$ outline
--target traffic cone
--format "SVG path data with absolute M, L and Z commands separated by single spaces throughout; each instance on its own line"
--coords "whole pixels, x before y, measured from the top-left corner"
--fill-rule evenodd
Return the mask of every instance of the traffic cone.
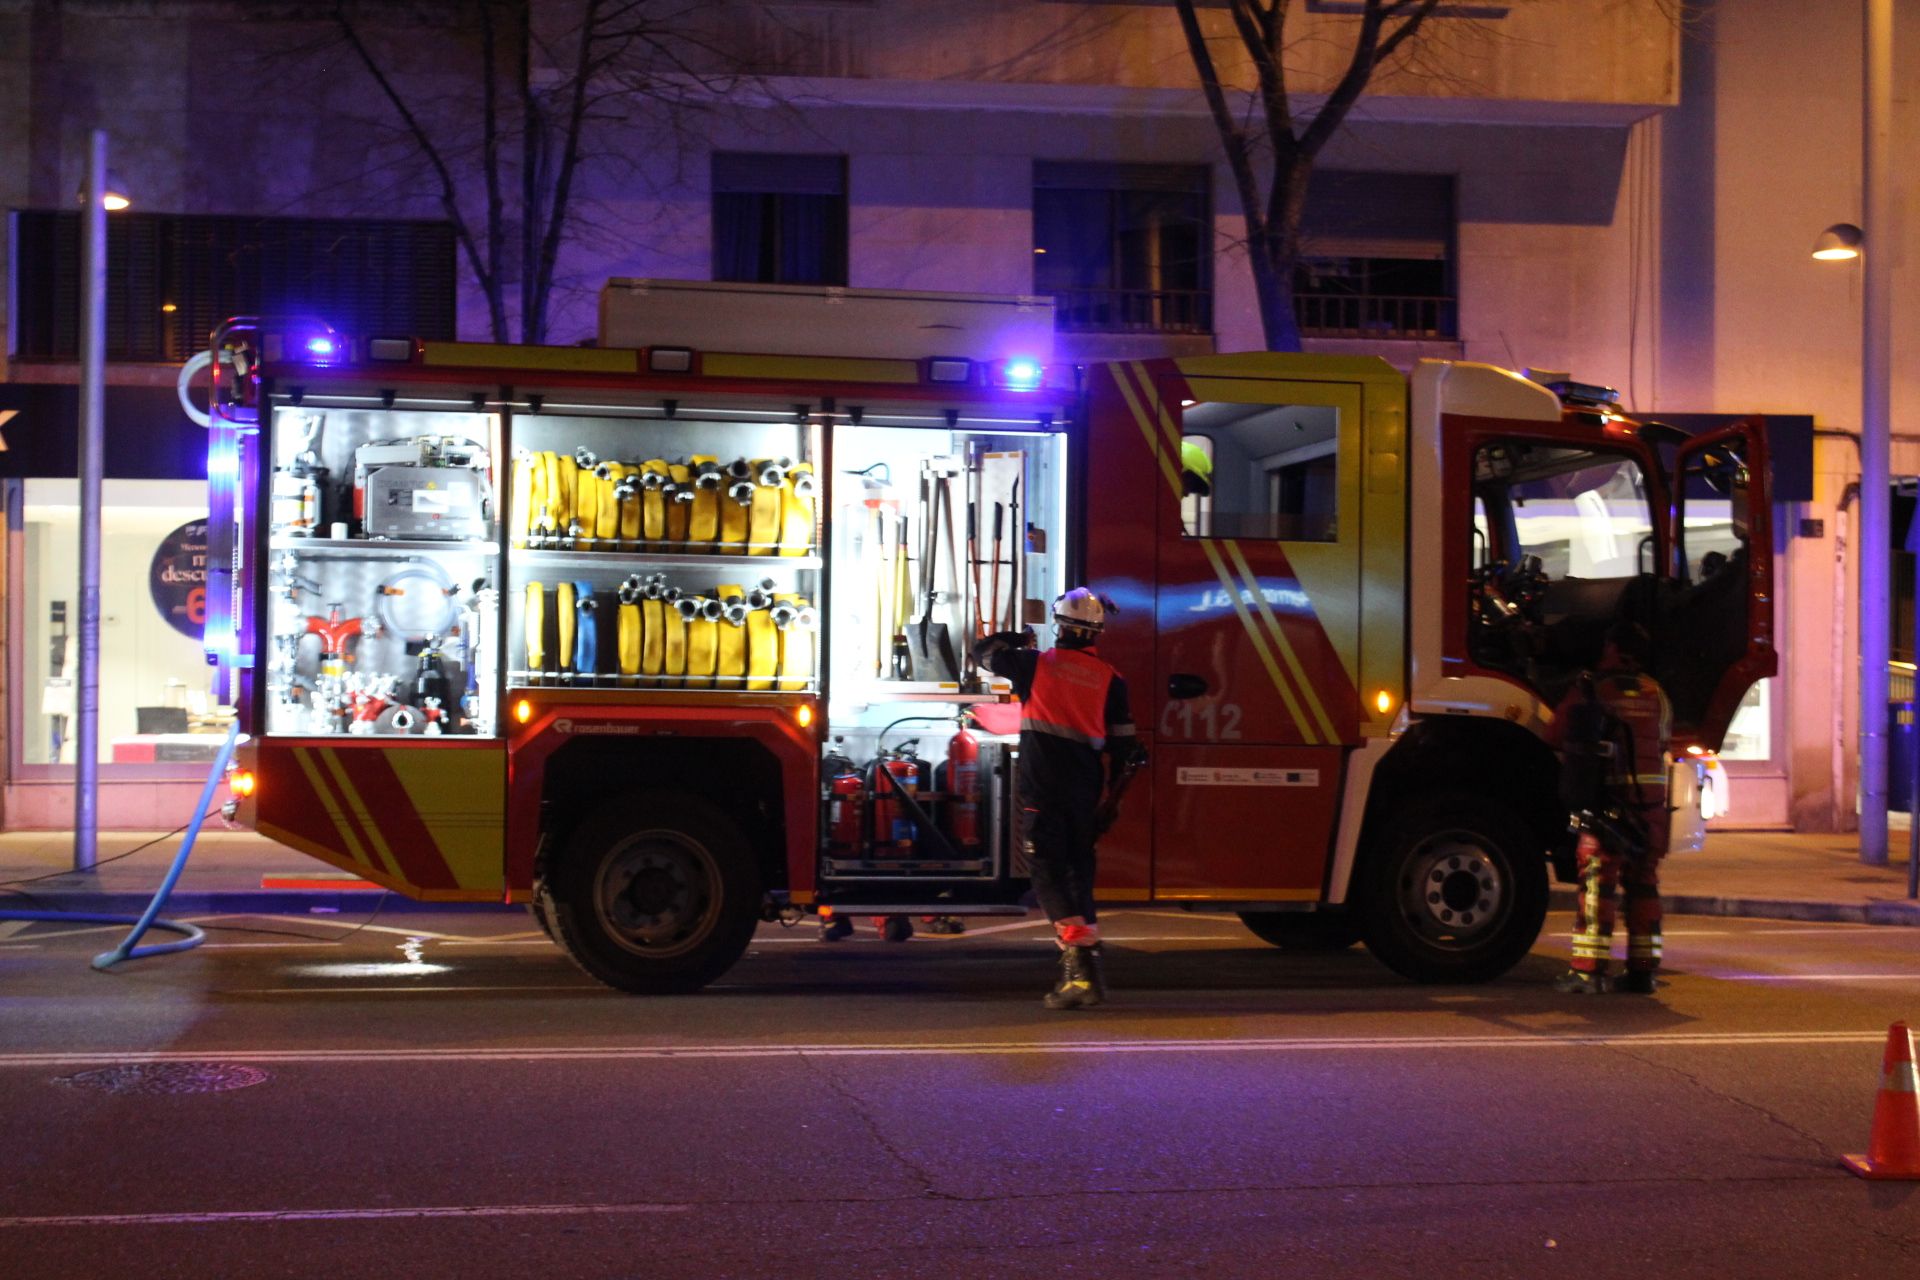
M 1843 1155 L 1842 1164 L 1855 1175 L 1874 1180 L 1920 1180 L 1920 1094 L 1916 1090 L 1916 1069 L 1911 1035 L 1905 1021 L 1890 1025 L 1883 1063 L 1883 1077 L 1876 1101 L 1867 1155 Z

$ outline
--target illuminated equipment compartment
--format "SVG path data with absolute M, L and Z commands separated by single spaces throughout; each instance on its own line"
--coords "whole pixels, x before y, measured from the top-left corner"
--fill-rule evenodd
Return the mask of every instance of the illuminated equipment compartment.
M 515 415 L 509 526 L 511 588 L 507 611 L 508 685 L 711 692 L 813 692 L 818 688 L 820 480 L 816 470 L 817 433 L 807 406 L 704 406 L 670 401 L 646 414 L 538 412 Z
M 1067 441 L 1048 413 L 1017 419 L 1002 408 L 932 417 L 870 411 L 832 427 L 830 586 L 825 614 L 831 671 L 820 876 L 841 903 L 872 902 L 909 892 L 962 904 L 1004 898 L 1008 881 L 1028 875 L 1013 828 L 1017 716 L 1007 683 L 976 667 L 969 651 L 981 635 L 1031 626 L 1050 643 L 1050 601 L 1068 588 Z
M 269 414 L 266 583 L 268 619 L 266 732 L 277 735 L 492 736 L 496 730 L 499 417 L 485 412 L 347 407 L 322 401 L 275 402 Z

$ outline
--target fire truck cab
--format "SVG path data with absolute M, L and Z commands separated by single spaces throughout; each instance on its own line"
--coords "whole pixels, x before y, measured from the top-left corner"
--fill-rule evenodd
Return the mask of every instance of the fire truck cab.
M 1118 603 L 1099 650 L 1126 678 L 1149 761 L 1100 849 L 1101 900 L 1237 913 L 1259 937 L 1289 950 L 1366 945 L 1414 981 L 1485 981 L 1517 964 L 1540 933 L 1553 871 L 1570 878 L 1572 841 L 1550 731 L 1556 706 L 1623 623 L 1634 627 L 1675 712 L 1675 850 L 1700 841 L 1699 779 L 1748 685 L 1775 670 L 1765 442 L 1757 420 L 1703 438 L 1621 416 L 1604 390 L 1461 362 L 1423 362 L 1407 377 L 1379 359 L 1260 353 L 1063 366 L 1050 362 L 1047 300 L 614 280 L 603 293 L 600 347 L 534 348 L 339 334 L 315 322 L 233 321 L 216 334 L 210 477 L 219 575 L 210 585 L 208 650 L 246 717 L 232 809 L 239 821 L 371 881 L 420 898 L 523 902 L 590 975 L 629 992 L 697 990 L 739 959 L 760 920 L 812 913 L 1021 914 L 1029 876 L 1012 794 L 1019 719 L 1008 689 L 969 660 L 976 636 L 1030 625 L 1048 643 L 1051 599 L 1084 581 Z M 1211 463 L 1206 494 L 1183 480 L 1183 445 Z

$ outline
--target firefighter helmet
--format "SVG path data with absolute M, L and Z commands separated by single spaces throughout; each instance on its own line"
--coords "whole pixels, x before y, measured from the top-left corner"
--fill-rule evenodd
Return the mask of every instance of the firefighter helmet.
M 1207 452 L 1193 439 L 1187 439 L 1180 445 L 1183 490 L 1187 495 L 1206 496 L 1211 495 L 1213 462 Z
M 1056 599 L 1052 607 L 1054 622 L 1063 637 L 1091 639 L 1099 635 L 1104 626 L 1108 609 L 1102 598 L 1087 588 L 1076 587 Z

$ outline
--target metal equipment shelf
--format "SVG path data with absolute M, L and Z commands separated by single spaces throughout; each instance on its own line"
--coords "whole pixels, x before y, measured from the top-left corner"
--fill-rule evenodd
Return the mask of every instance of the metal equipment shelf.
M 819 569 L 823 562 L 818 555 L 790 556 L 768 555 L 728 555 L 697 552 L 661 552 L 641 549 L 646 544 L 634 543 L 627 549 L 588 550 L 550 550 L 515 547 L 510 554 L 517 565 L 588 566 L 619 560 L 642 560 L 650 564 L 752 569 L 769 568 Z
M 294 551 L 315 555 L 346 556 L 364 556 L 376 554 L 399 555 L 414 555 L 430 553 L 494 555 L 500 549 L 495 541 L 442 540 L 426 539 L 402 540 L 310 538 L 283 535 L 271 538 L 268 545 L 271 551 Z

